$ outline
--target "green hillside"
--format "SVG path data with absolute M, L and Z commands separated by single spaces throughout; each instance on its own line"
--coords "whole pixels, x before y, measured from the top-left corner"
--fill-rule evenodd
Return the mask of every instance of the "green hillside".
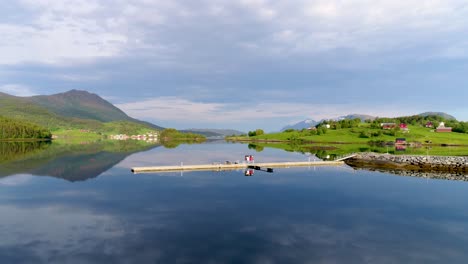
M 122 120 L 128 120 L 132 119 L 122 111 L 107 101 L 95 94 L 84 91 L 72 90 L 67 92 L 51 95 L 43 95 L 30 97 L 29 100 L 43 107 L 52 113 L 63 116 L 76 118 L 97 120 L 103 122 Z
M 142 121 L 134 119 L 128 116 L 122 111 L 98 96 L 84 91 L 79 91 L 73 90 L 66 93 L 48 96 L 22 97 L 18 97 L 0 93 L 0 116 L 11 118 L 22 121 L 30 122 L 46 128 L 54 133 L 72 130 L 84 130 L 99 134 L 126 133 L 130 134 L 153 130 L 157 129 L 161 129 L 161 127 Z
M 293 142 L 291 141 L 302 142 L 329 143 L 348 143 L 363 144 L 372 143 L 379 144 L 387 142 L 394 142 L 397 137 L 405 138 L 407 142 L 438 145 L 468 145 L 468 133 L 435 133 L 433 128 L 426 128 L 419 124 L 412 125 L 408 125 L 409 133 L 398 129 L 394 130 L 386 130 L 369 123 L 358 123 L 352 127 L 340 128 L 335 128 L 332 126 L 328 129 L 322 126 L 315 130 L 289 130 L 284 132 L 255 135 L 240 137 L 228 137 L 227 139 L 235 141 L 246 141 Z M 463 121 L 459 123 L 465 124 Z

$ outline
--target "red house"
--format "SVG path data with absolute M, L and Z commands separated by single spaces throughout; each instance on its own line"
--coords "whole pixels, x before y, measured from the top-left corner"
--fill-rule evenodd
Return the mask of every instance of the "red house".
M 432 122 L 428 121 L 425 126 L 427 128 L 432 128 L 434 126 Z

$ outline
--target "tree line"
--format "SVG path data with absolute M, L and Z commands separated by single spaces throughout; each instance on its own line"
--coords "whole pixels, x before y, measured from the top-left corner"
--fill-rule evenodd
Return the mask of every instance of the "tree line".
M 0 116 L 0 139 L 51 139 L 52 135 L 48 129 L 42 127 L 35 124 L 24 121 Z
M 447 119 L 441 116 L 437 115 L 428 115 L 426 116 L 414 115 L 412 116 L 408 116 L 392 118 L 377 118 L 371 123 L 375 126 L 379 126 L 380 128 L 380 123 L 393 122 L 398 124 L 402 123 L 414 125 L 418 125 L 425 126 L 428 122 L 432 122 L 433 127 L 437 127 L 443 121 L 446 127 L 452 127 L 452 132 L 464 133 L 468 133 L 468 122 L 459 121 L 455 119 Z
M 455 119 L 447 119 L 442 116 L 438 115 L 429 115 L 425 116 L 417 115 L 411 116 L 405 116 L 401 117 L 389 118 L 383 117 L 372 120 L 365 120 L 366 123 L 369 123 L 371 128 L 381 128 L 381 123 L 395 123 L 398 125 L 402 123 L 418 126 L 416 125 L 425 126 L 428 122 L 432 122 L 433 127 L 437 127 L 443 121 L 446 127 L 452 127 L 452 132 L 464 133 L 468 133 L 468 122 L 459 121 Z M 331 129 L 352 128 L 359 127 L 361 120 L 358 118 L 354 119 L 334 120 L 326 120 L 322 122 L 315 127 L 319 128 L 325 125 L 329 125 Z M 398 127 L 395 129 L 398 130 Z

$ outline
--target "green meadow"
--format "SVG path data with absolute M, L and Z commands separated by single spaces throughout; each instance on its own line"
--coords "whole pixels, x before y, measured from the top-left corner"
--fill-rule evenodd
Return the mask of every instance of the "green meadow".
M 395 130 L 384 130 L 380 128 L 372 128 L 370 124 L 366 123 L 361 123 L 356 127 L 351 128 L 333 129 L 320 128 L 316 131 L 308 130 L 263 134 L 256 136 L 248 136 L 226 137 L 227 140 L 232 141 L 249 142 L 249 148 L 257 151 L 261 151 L 265 148 L 275 148 L 297 152 L 314 154 L 321 158 L 331 158 L 357 152 L 371 152 L 395 154 L 422 155 L 464 156 L 468 155 L 468 134 L 464 133 L 436 133 L 433 129 L 415 125 L 408 125 L 409 131 Z M 396 138 L 405 138 L 408 144 L 403 149 L 397 149 L 393 144 Z
M 389 134 L 394 131 L 388 131 L 378 128 L 372 128 L 368 123 L 361 123 L 358 127 L 338 129 L 324 129 L 324 133 L 316 134 L 312 131 L 308 130 L 286 132 L 272 133 L 249 137 L 247 136 L 229 137 L 226 139 L 234 141 L 296 141 L 318 143 L 342 143 L 367 144 L 370 142 L 394 142 L 396 138 L 405 138 L 408 143 L 418 143 L 436 145 L 468 145 L 468 134 L 464 133 L 440 133 L 434 132 L 434 129 L 418 126 L 408 125 L 409 132 L 399 131 L 394 132 L 394 134 Z

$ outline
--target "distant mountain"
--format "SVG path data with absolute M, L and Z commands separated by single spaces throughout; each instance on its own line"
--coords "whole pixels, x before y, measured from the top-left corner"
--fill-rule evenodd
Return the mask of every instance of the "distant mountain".
M 366 120 L 373 120 L 377 118 L 374 116 L 362 114 L 350 114 L 345 116 L 340 116 L 340 117 L 333 119 L 336 120 L 354 119 L 359 118 L 363 123 Z
M 286 131 L 284 130 L 291 129 L 300 130 L 311 127 L 316 125 L 321 121 L 317 121 L 310 119 L 306 119 L 306 120 L 296 123 L 292 125 L 288 125 L 282 128 L 281 131 Z
M 72 90 L 67 92 L 58 94 L 34 96 L 29 98 L 30 101 L 34 102 L 55 114 L 70 117 L 98 120 L 98 121 L 107 122 L 121 120 L 131 120 L 131 118 L 122 111 L 107 101 L 95 94 L 86 91 Z
M 181 130 L 181 132 L 188 133 L 192 133 L 204 135 L 204 136 L 213 138 L 214 137 L 222 137 L 234 135 L 238 135 L 245 134 L 245 132 L 237 131 L 239 130 L 225 129 L 184 129 L 186 130 Z
M 72 90 L 67 92 L 51 95 L 44 95 L 28 97 L 20 97 L 9 95 L 4 93 L 0 93 L 0 115 L 13 118 L 29 121 L 41 125 L 50 129 L 65 128 L 72 128 L 102 130 L 104 125 L 114 122 L 113 127 L 129 127 L 138 128 L 145 127 L 155 129 L 162 129 L 162 127 L 146 122 L 132 118 L 110 103 L 97 95 L 84 91 Z
M 29 99 L 53 113 L 64 116 L 76 118 L 97 120 L 102 122 L 121 121 L 129 121 L 138 123 L 152 127 L 156 129 L 163 129 L 162 127 L 130 117 L 114 105 L 95 94 L 80 90 L 71 90 L 67 92 L 50 95 L 43 95 L 30 97 Z
M 444 118 L 444 119 L 451 120 L 455 120 L 457 119 L 453 116 L 443 112 L 426 112 L 418 114 L 420 116 L 425 116 L 423 117 L 431 115 L 440 116 Z

